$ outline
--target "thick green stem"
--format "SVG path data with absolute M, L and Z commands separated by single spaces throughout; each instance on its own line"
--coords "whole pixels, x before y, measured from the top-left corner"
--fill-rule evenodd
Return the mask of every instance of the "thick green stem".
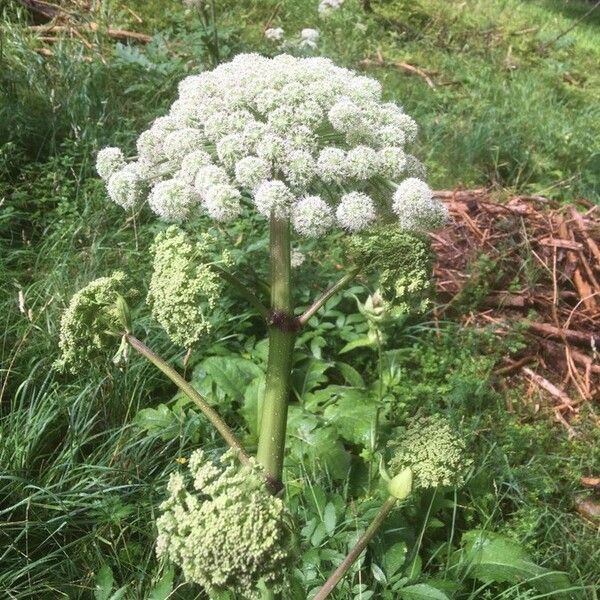
M 313 599 L 314 600 L 325 600 L 335 588 L 353 564 L 359 557 L 362 552 L 383 524 L 389 513 L 397 502 L 397 498 L 390 496 L 386 501 L 367 529 L 339 566 L 329 578 Z
M 289 221 L 272 217 L 270 228 L 271 304 L 271 312 L 269 335 L 269 352 L 266 379 L 266 387 L 263 403 L 257 455 L 257 459 L 264 467 L 271 478 L 281 481 L 287 419 L 287 408 L 290 391 L 290 383 L 295 336 L 296 322 L 293 316 L 293 306 L 291 288 L 290 242 L 290 228 Z
M 130 334 L 125 334 L 125 338 L 130 346 L 152 363 L 161 371 L 184 393 L 197 405 L 209 421 L 216 429 L 231 448 L 233 448 L 239 452 L 240 461 L 245 464 L 249 464 L 249 458 L 241 444 L 233 432 L 218 414 L 196 390 L 174 369 L 157 354 L 138 339 Z

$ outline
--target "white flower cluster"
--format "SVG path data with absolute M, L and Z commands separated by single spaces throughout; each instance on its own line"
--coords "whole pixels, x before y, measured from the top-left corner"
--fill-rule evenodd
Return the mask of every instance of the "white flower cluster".
M 318 10 L 321 15 L 327 15 L 332 12 L 340 8 L 343 4 L 345 0 L 322 0 L 319 4 Z
M 419 171 L 419 163 L 404 148 L 416 138 L 417 124 L 396 104 L 383 101 L 380 83 L 337 66 L 325 58 L 297 58 L 283 54 L 270 59 L 256 54 L 243 54 L 213 70 L 188 77 L 179 83 L 179 96 L 166 116 L 160 117 L 137 139 L 138 160 L 127 163 L 119 149 L 107 147 L 98 154 L 97 168 L 113 201 L 128 209 L 146 197 L 150 208 L 165 221 L 182 222 L 202 212 L 219 221 L 235 220 L 249 203 L 263 216 L 290 219 L 298 235 L 320 237 L 336 223 L 349 232 L 357 232 L 374 224 L 380 218 L 396 213 L 401 227 L 407 230 L 425 230 L 442 222 L 445 211 L 425 184 L 411 176 Z M 314 44 L 319 39 L 316 30 L 304 30 L 301 37 Z

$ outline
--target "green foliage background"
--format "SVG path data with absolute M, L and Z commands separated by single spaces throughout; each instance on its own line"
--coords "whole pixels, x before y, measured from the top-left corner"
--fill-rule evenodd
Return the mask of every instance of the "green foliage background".
M 126 46 L 97 34 L 97 51 L 90 52 L 75 38 L 53 43 L 51 58 L 41 56 L 22 9 L 10 1 L 0 9 L 0 311 L 0 589 L 10 598 L 167 598 L 203 597 L 154 557 L 152 524 L 168 475 L 194 447 L 219 448 L 219 443 L 200 415 L 153 368 L 134 358 L 125 370 L 94 368 L 76 378 L 53 372 L 60 315 L 71 295 L 90 280 L 121 268 L 142 288 L 149 269 L 149 245 L 161 226 L 144 213 L 126 221 L 120 208 L 109 203 L 93 168 L 96 150 L 110 143 L 132 150 L 136 133 L 172 102 L 178 80 L 210 61 L 196 17 L 175 1 L 105 2 L 99 18 L 112 26 L 145 31 L 155 36 L 148 46 Z M 355 296 L 363 301 L 373 282 L 365 281 L 326 306 L 319 319 L 299 340 L 290 421 L 287 494 L 300 523 L 299 598 L 320 584 L 381 503 L 372 439 L 388 437 L 413 414 L 444 413 L 467 434 L 477 466 L 464 490 L 420 497 L 391 521 L 336 598 L 440 598 L 486 598 L 597 597 L 600 550 L 597 530 L 574 513 L 574 499 L 585 494 L 579 478 L 598 473 L 599 434 L 585 407 L 574 439 L 523 402 L 523 391 L 494 377 L 495 363 L 522 343 L 517 333 L 501 345 L 492 331 L 464 332 L 455 323 L 403 318 L 385 326 L 386 345 L 380 353 L 369 341 L 370 324 L 357 307 Z M 578 23 L 591 4 L 574 0 L 434 2 L 372 1 L 374 12 L 366 15 L 354 0 L 327 20 L 319 20 L 316 1 L 219 1 L 221 45 L 225 56 L 241 51 L 276 52 L 263 38 L 264 25 L 283 26 L 290 38 L 307 26 L 321 30 L 320 52 L 351 68 L 380 54 L 388 64 L 364 69 L 384 83 L 386 96 L 399 100 L 423 128 L 418 154 L 427 161 L 432 187 L 486 186 L 569 199 L 582 195 L 596 201 L 600 172 L 600 10 Z M 187 371 L 196 386 L 214 400 L 250 446 L 256 441 L 256 413 L 266 352 L 261 324 L 234 296 L 226 298 L 211 340 L 191 356 Z M 507 579 L 478 577 L 471 551 L 482 535 L 495 553 L 568 573 L 572 592 L 547 591 L 523 581 L 540 576 L 538 570 L 521 561 Z M 305 303 L 337 276 L 329 259 L 343 259 L 335 238 L 328 247 L 308 247 L 309 263 L 296 275 L 299 301 Z M 239 224 L 234 251 L 251 264 L 264 264 L 265 239 L 257 222 Z M 175 353 L 156 324 L 142 318 L 138 334 L 169 359 L 183 368 L 183 353 Z M 416 65 L 428 72 L 436 87 L 391 65 L 399 60 Z M 125 4 L 143 17 L 140 25 Z

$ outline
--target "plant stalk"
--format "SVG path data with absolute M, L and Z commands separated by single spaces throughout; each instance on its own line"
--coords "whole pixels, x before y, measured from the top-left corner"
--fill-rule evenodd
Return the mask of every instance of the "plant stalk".
M 363 551 L 379 529 L 382 526 L 388 515 L 397 502 L 397 497 L 389 496 L 376 516 L 361 537 L 342 562 L 314 597 L 313 600 L 325 600 L 331 593 Z
M 269 351 L 266 378 L 265 394 L 263 403 L 257 455 L 258 462 L 263 465 L 270 477 L 281 481 L 287 420 L 287 409 L 291 383 L 290 383 L 295 339 L 296 321 L 293 315 L 293 304 L 291 290 L 290 229 L 289 221 L 272 216 L 270 224 L 271 307 L 269 335 Z
M 254 293 L 235 276 L 226 270 L 218 266 L 212 267 L 217 271 L 222 278 L 235 288 L 237 292 L 247 300 L 259 313 L 263 318 L 267 319 L 271 313 L 269 311 Z
M 124 337 L 130 346 L 152 363 L 162 372 L 184 393 L 197 405 L 209 421 L 216 429 L 230 447 L 238 451 L 240 460 L 244 464 L 249 464 L 250 460 L 243 447 L 233 432 L 218 414 L 196 390 L 174 369 L 152 350 L 141 341 L 131 334 L 127 333 Z
M 313 303 L 299 318 L 298 320 L 301 326 L 304 326 L 315 313 L 334 295 L 356 277 L 361 268 L 355 267 L 346 274 L 340 280 L 327 290 L 318 298 Z

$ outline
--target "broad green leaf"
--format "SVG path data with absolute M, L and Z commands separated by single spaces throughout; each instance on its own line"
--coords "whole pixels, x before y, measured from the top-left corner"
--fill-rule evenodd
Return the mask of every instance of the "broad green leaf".
M 371 564 L 371 569 L 373 576 L 380 584 L 385 585 L 387 584 L 387 579 L 383 571 L 379 566 L 374 563 Z
M 354 444 L 368 445 L 370 441 L 373 427 L 378 409 L 376 401 L 364 391 L 354 388 L 346 388 L 339 396 L 336 401 L 328 405 L 324 412 L 324 416 L 337 430 L 342 438 Z
M 426 584 L 415 584 L 401 589 L 398 591 L 399 597 L 405 600 L 449 600 L 448 596 L 444 593 L 436 588 Z
M 241 412 L 251 433 L 257 438 L 260 427 L 260 420 L 262 400 L 264 396 L 265 384 L 265 376 L 262 374 L 250 382 L 244 393 L 244 401 L 241 410 Z
M 323 522 L 327 533 L 331 536 L 335 530 L 337 519 L 335 506 L 330 502 L 326 505 L 323 516 Z
M 329 473 L 333 479 L 343 480 L 347 475 L 350 464 L 350 457 L 339 440 L 334 429 L 325 426 L 319 418 L 297 406 L 291 406 L 289 410 L 288 423 L 288 446 L 290 455 L 296 460 L 300 462 L 306 461 L 320 467 Z
M 339 354 L 343 354 L 360 347 L 369 347 L 373 346 L 373 342 L 371 338 L 367 336 L 363 336 L 365 337 L 360 337 L 353 340 L 347 343 L 339 352 Z
M 168 567 L 165 571 L 162 576 L 156 584 L 150 591 L 147 600 L 166 600 L 172 591 L 173 590 L 174 572 L 173 567 Z
M 169 407 L 164 404 L 160 404 L 155 408 L 146 408 L 138 411 L 133 421 L 135 425 L 151 433 L 159 433 L 167 429 L 177 421 L 176 417 Z
M 242 401 L 246 389 L 251 381 L 263 374 L 262 370 L 251 361 L 240 357 L 226 357 L 214 356 L 206 359 L 194 368 L 192 381 L 193 385 L 210 400 L 215 401 L 226 399 L 233 401 Z
M 360 388 L 364 388 L 365 384 L 364 380 L 360 373 L 353 367 L 349 364 L 344 362 L 339 361 L 335 363 L 336 367 L 340 372 L 344 379 L 351 387 Z
M 384 571 L 388 578 L 390 578 L 398 572 L 406 560 L 407 550 L 407 545 L 403 542 L 399 542 L 390 547 L 385 553 L 383 560 Z
M 298 398 L 302 399 L 308 393 L 312 391 L 327 381 L 325 373 L 333 364 L 317 359 L 311 358 L 302 365 L 294 370 L 292 381 L 293 388 Z
M 94 596 L 95 600 L 109 600 L 114 583 L 114 579 L 112 569 L 106 564 L 99 569 L 95 579 L 95 583 Z
M 464 548 L 461 560 L 467 564 L 470 575 L 484 582 L 503 582 L 514 583 L 527 582 L 539 591 L 546 593 L 554 592 L 560 597 L 560 590 L 567 590 L 571 585 L 566 573 L 548 570 L 534 563 L 521 545 L 509 539 L 494 533 L 477 530 L 472 530 L 464 534 L 462 540 Z

